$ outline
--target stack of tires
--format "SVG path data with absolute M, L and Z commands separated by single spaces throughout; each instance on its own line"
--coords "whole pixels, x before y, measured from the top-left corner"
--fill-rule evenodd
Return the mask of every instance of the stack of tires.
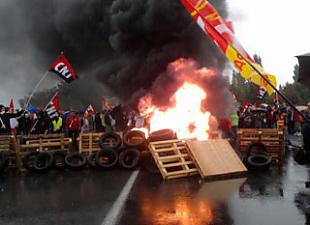
M 243 161 L 245 165 L 249 170 L 256 171 L 265 171 L 269 170 L 270 167 L 272 162 L 272 156 L 267 152 L 266 147 L 263 143 L 257 142 L 249 145 L 247 149 L 247 155 L 245 156 Z
M 9 164 L 9 156 L 7 152 L 3 151 L 1 151 L 0 154 L 0 172 L 4 171 L 8 166 Z

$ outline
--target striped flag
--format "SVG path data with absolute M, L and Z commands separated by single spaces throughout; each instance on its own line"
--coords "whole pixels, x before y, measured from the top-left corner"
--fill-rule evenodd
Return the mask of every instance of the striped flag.
M 91 106 L 93 105 L 89 105 L 84 114 L 84 119 L 89 117 L 90 116 L 94 115 L 95 113 L 95 111 L 93 107 Z

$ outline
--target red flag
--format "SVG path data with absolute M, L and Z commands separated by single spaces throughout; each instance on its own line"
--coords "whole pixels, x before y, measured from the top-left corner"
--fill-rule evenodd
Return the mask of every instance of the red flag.
M 91 116 L 95 114 L 95 111 L 92 106 L 93 105 L 89 105 L 84 114 L 84 118 L 89 118 L 87 117 Z
M 56 93 L 52 99 L 50 101 L 46 107 L 45 110 L 47 113 L 49 117 L 50 118 L 52 119 L 59 116 L 59 114 L 58 113 L 60 108 L 59 101 L 58 93 Z
M 15 110 L 14 105 L 13 98 L 11 98 L 9 107 L 9 111 L 10 113 L 14 113 Z
M 102 96 L 102 99 L 103 107 L 108 110 L 112 110 L 112 106 L 111 105 L 104 96 L 103 98 Z
M 73 68 L 69 62 L 66 58 L 63 53 L 61 53 L 52 65 L 49 70 L 50 71 L 55 73 L 60 77 L 66 81 L 67 83 L 71 83 L 73 81 L 78 79 L 78 77 L 73 69 Z

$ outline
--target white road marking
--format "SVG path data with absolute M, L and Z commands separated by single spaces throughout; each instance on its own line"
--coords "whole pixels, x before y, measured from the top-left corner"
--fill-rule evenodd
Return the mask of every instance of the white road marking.
M 102 223 L 102 225 L 113 225 L 117 224 L 119 217 L 119 216 L 123 209 L 125 203 L 131 190 L 136 179 L 139 173 L 139 170 L 137 170 L 133 172 L 116 200 L 111 208 L 107 214 L 105 218 Z

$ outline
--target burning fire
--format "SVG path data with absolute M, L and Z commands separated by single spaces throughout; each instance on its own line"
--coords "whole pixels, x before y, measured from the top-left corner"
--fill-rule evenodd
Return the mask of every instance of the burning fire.
M 208 136 L 210 113 L 208 112 L 202 112 L 201 107 L 202 102 L 207 99 L 207 95 L 205 91 L 197 85 L 193 83 L 188 82 L 184 82 L 182 86 L 176 91 L 171 100 L 171 102 L 175 102 L 174 106 L 165 110 L 163 110 L 153 105 L 151 96 L 147 96 L 140 100 L 140 111 L 144 115 L 150 115 L 150 132 L 168 128 L 174 130 L 180 139 L 187 138 L 196 138 L 199 140 L 207 140 Z

